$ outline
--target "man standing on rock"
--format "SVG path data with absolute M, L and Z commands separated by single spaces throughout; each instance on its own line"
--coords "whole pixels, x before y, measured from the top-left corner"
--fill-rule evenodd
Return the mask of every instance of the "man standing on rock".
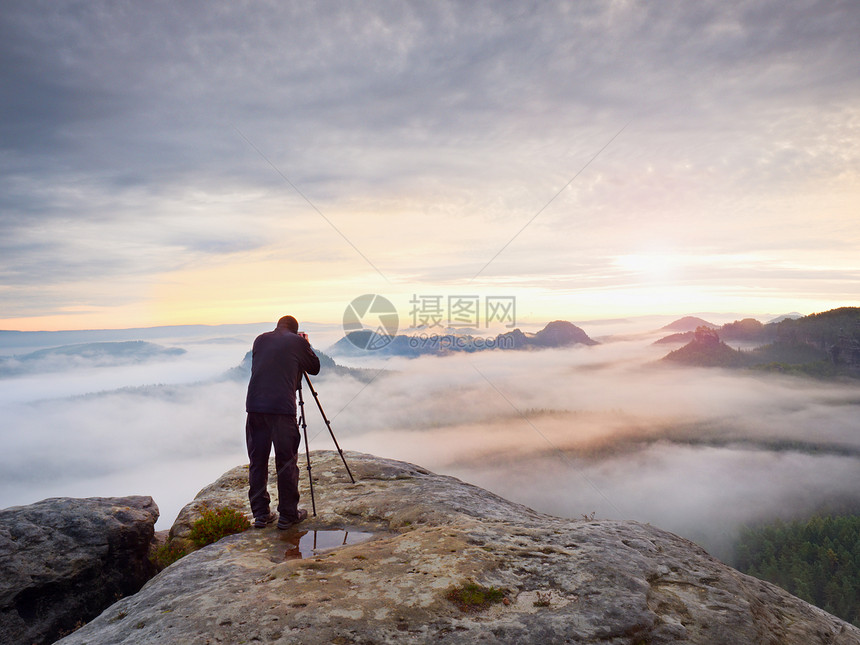
M 251 375 L 246 400 L 246 440 L 249 458 L 249 497 L 255 528 L 264 528 L 278 519 L 278 529 L 285 529 L 307 517 L 307 511 L 299 508 L 297 452 L 300 444 L 300 435 L 296 415 L 296 391 L 303 373 L 319 374 L 320 362 L 304 334 L 299 334 L 297 320 L 291 316 L 283 316 L 278 322 L 276 328 L 257 337 L 253 343 Z M 270 512 L 270 496 L 267 490 L 269 455 L 274 444 L 277 473 L 278 513 Z

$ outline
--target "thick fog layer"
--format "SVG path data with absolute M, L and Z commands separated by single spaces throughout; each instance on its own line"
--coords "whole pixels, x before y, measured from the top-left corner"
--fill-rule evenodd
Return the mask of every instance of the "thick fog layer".
M 740 523 L 860 507 L 860 385 L 710 369 L 667 367 L 655 363 L 669 349 L 650 345 L 656 336 L 635 337 L 590 347 L 528 352 L 496 351 L 434 358 L 352 361 L 352 366 L 378 369 L 370 383 L 346 376 L 321 374 L 314 381 L 342 448 L 415 462 L 440 473 L 451 474 L 543 511 L 568 517 L 626 518 L 649 522 L 695 540 L 721 557 L 730 558 L 730 544 Z M 181 506 L 226 469 L 247 461 L 244 449 L 244 380 L 223 376 L 242 361 L 253 334 L 148 341 L 186 353 L 149 352 L 140 362 L 112 366 L 86 365 L 82 359 L 71 370 L 67 354 L 60 354 L 64 372 L 48 371 L 40 354 L 40 372 L 0 379 L 0 506 L 24 504 L 49 496 L 152 494 L 163 512 L 158 528 L 168 528 Z M 316 408 L 307 408 L 311 449 L 334 447 Z

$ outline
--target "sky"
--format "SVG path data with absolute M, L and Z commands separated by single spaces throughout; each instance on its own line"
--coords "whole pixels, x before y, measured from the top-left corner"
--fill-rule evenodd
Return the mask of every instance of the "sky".
M 0 329 L 49 330 L 272 321 L 286 313 L 317 323 L 339 322 L 350 300 L 367 293 L 386 295 L 405 321 L 414 295 L 514 297 L 522 321 L 704 312 L 807 313 L 858 303 L 860 274 L 860 4 L 852 0 L 812 2 L 536 2 L 532 3 L 412 2 L 93 2 L 3 0 L 0 12 Z

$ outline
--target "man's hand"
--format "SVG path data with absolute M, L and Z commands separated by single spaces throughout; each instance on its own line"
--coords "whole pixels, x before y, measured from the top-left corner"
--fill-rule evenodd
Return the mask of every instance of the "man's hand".
M 309 340 L 308 338 L 308 334 L 305 332 L 300 331 L 298 332 L 297 332 L 299 336 L 303 337 L 305 340 Z

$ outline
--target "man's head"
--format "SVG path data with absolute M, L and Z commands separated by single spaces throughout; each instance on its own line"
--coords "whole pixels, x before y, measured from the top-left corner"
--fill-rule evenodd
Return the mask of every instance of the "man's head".
M 284 316 L 279 319 L 277 325 L 278 328 L 284 328 L 288 329 L 294 333 L 297 333 L 299 329 L 299 325 L 297 320 L 293 317 L 288 315 L 289 316 Z

